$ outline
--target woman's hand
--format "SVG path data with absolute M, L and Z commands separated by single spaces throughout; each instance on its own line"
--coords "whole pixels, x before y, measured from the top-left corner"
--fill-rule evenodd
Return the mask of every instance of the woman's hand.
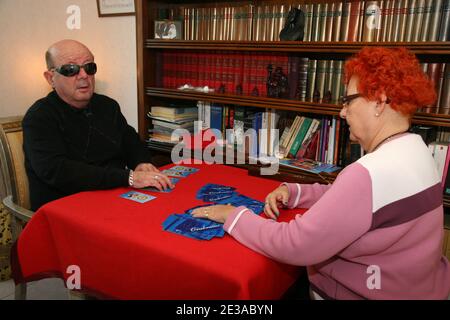
M 224 223 L 230 214 L 234 211 L 235 207 L 231 205 L 213 205 L 215 206 L 201 207 L 196 209 L 192 211 L 192 216 L 196 218 L 202 218 L 211 220 L 220 223 Z
M 289 192 L 287 186 L 282 185 L 267 195 L 265 201 L 264 213 L 270 218 L 276 220 L 279 215 L 279 207 L 286 206 L 288 202 L 289 198 Z

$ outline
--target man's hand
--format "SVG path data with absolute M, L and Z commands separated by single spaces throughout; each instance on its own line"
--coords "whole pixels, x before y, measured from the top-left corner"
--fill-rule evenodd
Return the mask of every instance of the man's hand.
M 137 171 L 135 170 L 133 174 L 133 188 L 140 188 L 149 187 L 151 186 L 156 187 L 159 191 L 165 190 L 168 188 L 174 188 L 175 186 L 171 181 L 168 176 L 159 172 L 159 169 L 157 172 L 151 171 Z
M 156 167 L 149 163 L 139 163 L 134 170 L 135 171 L 142 171 L 155 172 L 159 173 L 160 172 Z
M 192 215 L 194 217 L 207 219 L 221 223 L 224 223 L 228 217 L 233 211 L 236 207 L 229 205 L 215 205 L 213 206 L 203 207 L 193 210 Z
M 279 215 L 279 207 L 287 205 L 289 197 L 289 192 L 287 186 L 282 185 L 267 195 L 265 201 L 264 213 L 270 218 L 276 220 Z

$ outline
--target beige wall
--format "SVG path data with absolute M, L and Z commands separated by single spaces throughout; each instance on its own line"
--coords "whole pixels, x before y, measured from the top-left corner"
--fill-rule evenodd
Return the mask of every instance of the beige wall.
M 44 54 L 49 45 L 61 39 L 68 38 L 79 40 L 88 46 L 94 54 L 99 69 L 96 78 L 96 92 L 108 95 L 118 101 L 129 124 L 137 128 L 136 40 L 135 16 L 107 17 L 98 18 L 96 0 L 0 0 L 0 117 L 23 114 L 33 102 L 47 94 L 51 89 L 46 82 L 42 74 L 45 68 Z M 65 12 L 70 5 L 75 5 L 81 8 L 81 29 L 69 30 L 66 25 L 66 21 L 71 15 Z

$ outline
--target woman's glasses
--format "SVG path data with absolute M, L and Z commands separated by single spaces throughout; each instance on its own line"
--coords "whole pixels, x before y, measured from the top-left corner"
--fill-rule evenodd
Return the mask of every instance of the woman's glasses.
M 96 63 L 92 62 L 83 65 L 71 64 L 66 64 L 54 69 L 56 71 L 62 75 L 66 77 L 71 77 L 77 75 L 80 71 L 82 67 L 88 75 L 93 75 L 97 72 L 97 67 Z
M 361 97 L 361 94 L 358 93 L 350 95 L 344 96 L 343 95 L 340 99 L 340 105 L 341 103 L 343 107 L 348 107 L 352 100 L 357 99 L 355 98 Z

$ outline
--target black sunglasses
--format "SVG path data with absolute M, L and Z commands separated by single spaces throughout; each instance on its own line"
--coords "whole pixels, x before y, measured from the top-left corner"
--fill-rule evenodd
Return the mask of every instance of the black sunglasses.
M 350 103 L 353 100 L 359 97 L 361 97 L 361 94 L 358 93 L 350 95 L 344 96 L 343 95 L 340 99 L 340 104 L 341 104 L 345 107 L 347 107 Z
M 80 71 L 82 67 L 88 75 L 94 75 L 97 71 L 97 67 L 96 63 L 92 62 L 83 65 L 71 64 L 66 64 L 54 69 L 56 71 L 62 75 L 66 77 L 71 77 L 77 75 Z

